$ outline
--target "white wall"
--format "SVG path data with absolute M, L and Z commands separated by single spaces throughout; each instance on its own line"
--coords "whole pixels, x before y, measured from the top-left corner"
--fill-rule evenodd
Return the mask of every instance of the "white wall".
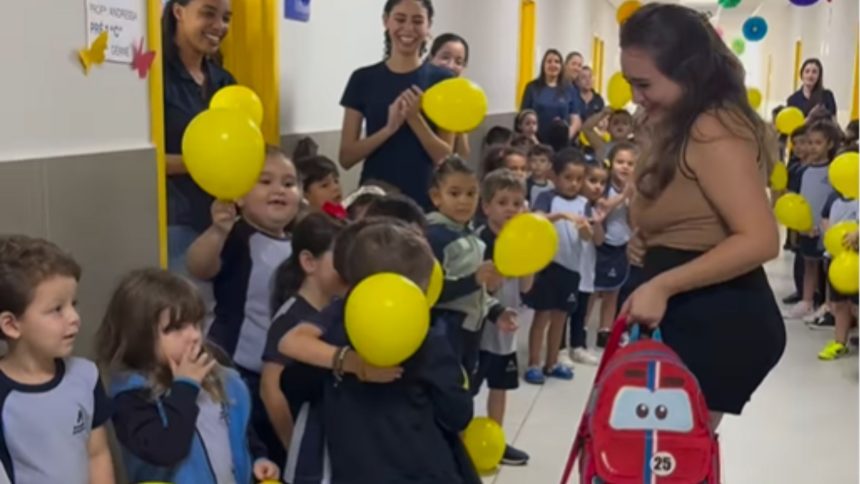
M 108 63 L 94 68 L 86 78 L 78 62 L 76 51 L 86 44 L 84 0 L 51 1 L 49 8 L 45 2 L 33 1 L 4 2 L 3 14 L 0 18 L 0 29 L 3 33 L 4 44 L 0 51 L 0 63 L 4 74 L 0 89 L 0 162 L 21 159 L 140 148 L 150 145 L 149 122 L 148 82 L 140 79 L 128 66 Z M 146 0 L 138 0 L 144 13 Z
M 281 133 L 286 134 L 338 130 L 341 126 L 343 112 L 339 102 L 350 73 L 359 67 L 381 61 L 383 52 L 383 34 L 382 15 L 384 0 L 314 0 L 309 24 L 282 20 L 280 45 L 281 67 Z M 434 2 L 436 13 L 431 33 L 455 32 L 467 39 L 471 48 L 470 65 L 465 75 L 483 87 L 489 97 L 489 113 L 503 113 L 514 111 L 519 21 L 519 0 L 438 0 Z

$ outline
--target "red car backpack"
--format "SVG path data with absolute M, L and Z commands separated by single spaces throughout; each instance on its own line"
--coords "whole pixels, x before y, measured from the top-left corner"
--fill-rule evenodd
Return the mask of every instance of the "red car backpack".
M 580 484 L 720 484 L 719 446 L 716 434 L 709 429 L 709 412 L 703 395 L 696 379 L 672 349 L 662 343 L 659 328 L 650 339 L 639 339 L 639 325 L 631 326 L 629 345 L 619 348 L 622 335 L 628 325 L 621 319 L 615 325 L 606 348 L 563 475 L 562 484 L 567 484 L 575 461 L 579 460 Z

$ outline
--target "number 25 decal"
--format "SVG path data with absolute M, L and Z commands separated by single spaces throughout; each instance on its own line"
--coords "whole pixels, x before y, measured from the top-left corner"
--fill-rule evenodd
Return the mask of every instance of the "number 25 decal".
M 676 462 L 674 457 L 667 452 L 659 452 L 652 457 L 651 462 L 651 468 L 655 475 L 659 477 L 665 477 L 671 475 L 674 471 L 676 467 Z

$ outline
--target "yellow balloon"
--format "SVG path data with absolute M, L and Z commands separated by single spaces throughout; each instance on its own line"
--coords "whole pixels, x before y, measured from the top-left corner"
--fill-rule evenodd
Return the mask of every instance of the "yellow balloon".
M 844 239 L 847 234 L 855 232 L 858 230 L 858 223 L 854 221 L 844 221 L 835 224 L 828 229 L 824 235 L 823 243 L 826 250 L 830 255 L 834 257 L 846 250 L 844 243 Z
M 428 304 L 431 308 L 437 303 L 441 294 L 444 284 L 444 275 L 442 267 L 438 260 L 434 260 L 434 265 L 427 291 L 427 298 Z
M 422 98 L 422 107 L 424 112 L 433 123 L 443 130 L 456 133 L 464 133 L 472 131 L 482 123 L 486 115 L 488 107 L 488 101 L 485 93 L 476 83 L 464 78 L 454 78 L 437 83 L 425 92 Z
M 258 126 L 245 114 L 238 110 L 226 109 L 210 109 L 199 114 L 191 121 L 184 134 L 182 142 L 182 152 L 183 160 L 192 178 L 204 191 L 221 200 L 236 200 L 247 194 L 257 181 L 261 172 L 265 159 L 265 142 Z
M 587 137 L 583 131 L 580 131 L 578 138 L 580 142 L 580 144 L 584 147 L 590 147 L 591 145 Z
M 235 85 L 231 85 L 223 88 L 216 92 L 210 102 L 210 109 L 224 108 L 227 109 L 237 109 L 246 113 L 254 122 L 258 127 L 262 125 L 264 114 L 263 106 L 261 101 L 257 94 L 251 89 L 245 86 Z
M 761 105 L 762 101 L 762 94 L 760 90 L 756 88 L 747 88 L 747 96 L 750 106 L 755 110 L 759 109 Z
M 408 279 L 400 275 L 392 273 L 381 273 L 369 277 L 360 282 L 348 297 L 345 310 L 345 322 L 347 334 L 352 345 L 364 360 L 376 366 L 387 367 L 398 365 L 413 355 L 424 341 L 429 329 L 429 313 L 426 296 L 418 286 Z
M 493 260 L 499 272 L 506 277 L 521 277 L 537 273 L 548 265 L 554 257 L 558 247 L 558 237 L 554 226 L 545 216 L 527 213 L 515 216 L 504 225 L 496 241 Z
M 473 419 L 467 427 L 462 437 L 468 453 L 476 469 L 480 472 L 485 472 L 496 468 L 500 463 L 506 447 L 506 439 L 503 429 L 492 419 L 484 417 L 479 417 Z
M 804 124 L 805 118 L 801 110 L 795 107 L 789 107 L 781 110 L 777 115 L 775 123 L 778 131 L 783 134 L 790 135 L 796 129 Z
M 858 293 L 858 278 L 860 278 L 860 259 L 858 259 L 858 253 L 852 250 L 845 250 L 835 257 L 832 262 L 828 271 L 829 279 L 833 287 L 843 295 L 852 295 Z
M 642 6 L 641 2 L 634 0 L 628 0 L 621 4 L 618 8 L 616 12 L 616 18 L 618 23 L 622 24 L 631 16 Z
M 788 179 L 788 172 L 786 167 L 783 163 L 777 162 L 774 167 L 770 175 L 770 188 L 776 191 L 781 191 L 787 189 Z
M 808 203 L 801 195 L 794 193 L 787 193 L 778 199 L 774 208 L 774 212 L 778 221 L 790 229 L 800 232 L 808 232 L 812 230 L 814 221 L 811 207 Z
M 857 152 L 846 152 L 836 157 L 829 167 L 828 176 L 830 182 L 834 189 L 841 194 L 844 198 L 854 199 L 858 198 L 858 178 L 860 178 L 860 170 L 858 170 L 860 159 Z
M 617 72 L 610 77 L 607 90 L 607 98 L 609 106 L 613 109 L 622 109 L 631 101 L 633 96 L 631 86 L 621 72 Z

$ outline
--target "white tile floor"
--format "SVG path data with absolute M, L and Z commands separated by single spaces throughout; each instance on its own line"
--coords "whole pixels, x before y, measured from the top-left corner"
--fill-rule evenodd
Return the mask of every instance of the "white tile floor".
M 858 362 L 856 353 L 834 362 L 819 362 L 816 356 L 822 345 L 833 336 L 829 331 L 811 331 L 801 321 L 787 320 L 788 344 L 782 360 L 753 397 L 741 417 L 726 417 L 720 428 L 723 457 L 723 482 L 733 484 L 845 484 L 858 482 Z M 553 380 L 540 387 L 522 383 L 519 389 L 509 394 L 505 430 L 510 442 L 531 454 L 531 461 L 524 467 L 503 467 L 498 474 L 485 477 L 484 484 L 553 484 L 558 483 L 594 374 L 594 367 L 577 366 L 574 382 Z M 768 274 L 779 299 L 792 290 L 790 256 L 786 255 L 768 265 Z M 476 415 L 485 415 L 485 392 L 476 399 Z M 525 337 L 520 337 L 521 358 L 525 355 Z M 527 325 L 520 334 L 527 335 Z

